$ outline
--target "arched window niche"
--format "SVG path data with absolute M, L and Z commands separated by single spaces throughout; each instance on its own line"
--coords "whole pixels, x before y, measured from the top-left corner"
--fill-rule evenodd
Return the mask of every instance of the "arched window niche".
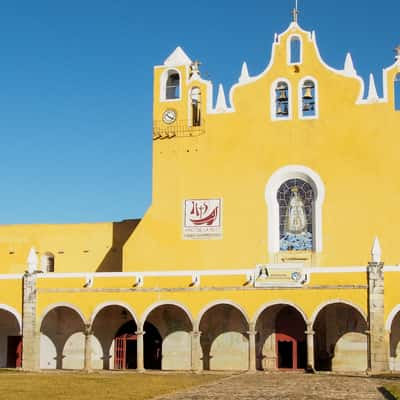
M 190 103 L 189 108 L 189 122 L 192 127 L 201 126 L 201 89 L 198 87 L 193 87 L 190 91 L 189 99 Z
M 181 96 L 181 79 L 179 71 L 175 69 L 169 69 L 162 74 L 160 87 L 161 91 L 161 100 L 165 101 L 172 100 L 179 100 Z
M 318 91 L 318 86 L 317 82 L 314 78 L 310 77 L 304 77 L 299 83 L 298 99 L 299 101 L 298 108 L 299 106 L 299 118 L 304 119 L 313 119 L 318 117 L 319 108 Z
M 294 65 L 303 63 L 302 62 L 302 44 L 301 37 L 296 35 L 293 35 L 288 39 L 287 44 L 287 61 L 289 65 Z
M 397 73 L 396 77 L 395 75 L 394 86 L 394 99 L 395 109 L 396 111 L 400 111 L 400 73 Z
M 54 272 L 55 264 L 55 259 L 54 254 L 51 253 L 51 252 L 47 252 L 43 254 L 41 258 L 41 263 L 42 271 L 45 273 Z
M 265 194 L 268 211 L 268 250 L 271 255 L 281 252 L 293 252 L 297 251 L 322 252 L 322 206 L 325 195 L 324 183 L 316 172 L 307 167 L 299 165 L 290 165 L 279 169 L 271 176 L 267 184 Z
M 271 115 L 273 120 L 286 120 L 291 119 L 292 115 L 291 108 L 291 89 L 289 81 L 282 78 L 277 80 L 272 84 L 271 91 Z

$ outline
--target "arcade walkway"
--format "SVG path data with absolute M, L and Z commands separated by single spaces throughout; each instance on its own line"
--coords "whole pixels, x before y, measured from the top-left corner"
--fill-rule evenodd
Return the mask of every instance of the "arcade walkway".
M 217 382 L 166 396 L 157 397 L 157 400 L 206 400 L 210 399 L 227 400 L 349 400 L 378 400 L 391 399 L 384 396 L 379 390 L 386 382 L 382 380 L 356 376 L 352 377 L 318 374 L 314 375 L 294 372 L 287 373 L 272 373 L 268 374 L 260 373 L 235 375 Z

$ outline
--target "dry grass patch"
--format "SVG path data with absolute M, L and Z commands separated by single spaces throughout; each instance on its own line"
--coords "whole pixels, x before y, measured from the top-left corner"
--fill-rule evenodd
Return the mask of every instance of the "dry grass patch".
M 94 373 L 90 374 L 69 372 L 61 373 L 11 373 L 0 373 L 0 398 L 6 400 L 47 400 L 47 396 L 50 400 L 126 400 L 130 399 L 143 400 L 190 387 L 207 383 L 223 378 L 225 375 L 205 374 L 200 375 L 190 374 L 155 374 L 147 373 L 143 374 L 129 373 Z

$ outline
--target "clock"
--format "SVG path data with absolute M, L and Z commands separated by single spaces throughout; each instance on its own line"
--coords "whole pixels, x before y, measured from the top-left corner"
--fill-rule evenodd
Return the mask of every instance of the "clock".
M 167 124 L 171 124 L 175 122 L 176 120 L 177 114 L 175 110 L 169 109 L 163 113 L 163 114 L 162 118 L 163 122 Z

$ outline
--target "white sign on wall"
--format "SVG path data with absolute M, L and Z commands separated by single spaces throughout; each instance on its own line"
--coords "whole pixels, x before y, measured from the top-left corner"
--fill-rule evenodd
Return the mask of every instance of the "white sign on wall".
M 184 201 L 183 239 L 214 239 L 222 238 L 222 199 L 189 199 Z

